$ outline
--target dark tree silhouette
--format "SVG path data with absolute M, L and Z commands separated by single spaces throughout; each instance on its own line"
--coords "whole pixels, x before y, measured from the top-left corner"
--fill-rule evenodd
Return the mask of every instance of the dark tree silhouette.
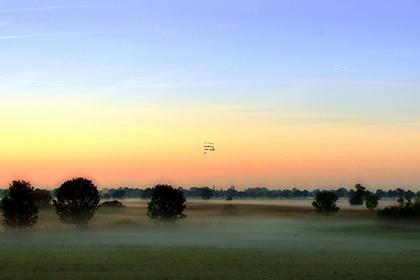
M 355 190 L 351 190 L 349 193 L 349 203 L 352 205 L 363 205 L 364 199 L 366 195 L 367 192 L 365 187 L 364 186 L 360 184 L 356 184 L 355 186 Z
M 100 200 L 99 193 L 96 186 L 91 182 L 93 181 L 83 178 L 77 178 L 65 182 L 57 189 L 56 194 L 57 199 L 53 201 L 56 212 L 59 216 L 61 221 L 75 225 L 79 227 L 83 227 L 87 226 L 88 222 L 94 215 Z
M 377 208 L 379 203 L 378 202 L 380 198 L 379 195 L 375 194 L 368 192 L 365 197 L 365 202 L 366 208 L 370 210 L 372 212 L 374 212 L 376 208 Z
M 412 201 L 408 199 L 404 200 L 404 198 L 400 198 L 397 205 L 392 205 L 378 210 L 377 213 L 379 217 L 400 218 L 414 218 L 418 219 L 420 216 L 420 203 L 416 201 L 413 203 Z
M 147 214 L 151 219 L 165 221 L 174 221 L 180 218 L 186 217 L 183 213 L 185 207 L 185 198 L 181 190 L 175 189 L 171 186 L 167 185 L 157 185 L 152 189 L 152 193 L 151 200 L 148 204 L 148 210 Z
M 37 222 L 38 216 L 38 209 L 35 205 L 33 195 L 34 191 L 29 182 L 23 181 L 13 181 L 9 188 L 8 194 L 3 198 L 1 202 L 1 207 L 3 212 L 4 222 L 3 220 L 4 225 L 10 228 L 22 229 L 27 228 L 33 226 Z
M 321 191 L 316 193 L 315 199 L 312 203 L 313 207 L 315 208 L 317 212 L 326 213 L 326 214 L 331 213 L 337 212 L 339 209 L 336 205 L 336 201 L 338 200 L 338 197 L 336 193 L 332 191 Z

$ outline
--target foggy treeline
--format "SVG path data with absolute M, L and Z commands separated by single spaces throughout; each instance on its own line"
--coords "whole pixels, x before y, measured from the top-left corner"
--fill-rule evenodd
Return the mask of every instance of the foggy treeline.
M 322 189 L 307 190 L 305 189 L 270 189 L 263 187 L 259 187 L 247 188 L 243 190 L 238 190 L 233 186 L 227 189 L 218 189 L 214 187 L 204 187 L 180 188 L 186 198 L 211 199 L 224 199 L 228 198 L 237 199 L 291 199 L 295 198 L 300 199 L 309 198 L 313 198 L 317 192 L 321 191 Z M 150 199 L 152 192 L 152 188 L 140 188 L 120 187 L 118 188 L 108 188 L 100 190 L 100 196 L 104 199 L 113 199 L 135 198 Z M 387 198 L 396 199 L 402 197 L 413 198 L 417 195 L 413 191 L 400 188 L 386 190 L 378 189 L 373 192 L 381 198 Z M 336 193 L 339 198 L 348 198 L 354 190 L 350 188 L 341 187 L 341 188 L 330 190 Z M 7 190 L 5 189 L 0 189 L 0 197 L 3 197 Z M 51 195 L 55 196 L 56 190 L 51 190 Z
M 263 187 L 247 188 L 243 190 L 238 190 L 233 186 L 227 189 L 219 189 L 207 187 L 194 187 L 187 189 L 181 188 L 185 197 L 190 198 L 213 199 L 224 199 L 228 198 L 237 199 L 274 199 L 311 198 L 322 189 L 307 190 L 294 189 L 270 189 Z M 101 189 L 101 197 L 105 199 L 113 198 L 117 199 L 128 198 L 141 198 L 146 199 L 150 198 L 152 192 L 152 188 L 147 188 L 143 189 L 135 188 L 122 187 L 120 188 Z M 395 198 L 406 197 L 411 198 L 415 197 L 416 193 L 410 190 L 405 190 L 401 188 L 397 188 L 395 189 L 385 190 L 379 189 L 374 192 L 381 198 Z M 343 187 L 333 190 L 339 198 L 348 198 L 354 190 Z

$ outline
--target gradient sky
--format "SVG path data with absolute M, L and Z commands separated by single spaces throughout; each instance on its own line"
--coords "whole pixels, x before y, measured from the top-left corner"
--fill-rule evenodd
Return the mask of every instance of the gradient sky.
M 415 0 L 364 1 L 306 0 L 243 0 L 239 1 L 129 0 L 42 1 L 0 0 L 0 185 L 6 186 L 12 179 L 23 178 L 39 185 L 53 187 L 70 177 L 85 176 L 93 179 L 100 187 L 119 186 L 148 186 L 159 182 L 185 186 L 204 185 L 226 187 L 234 184 L 240 188 L 251 186 L 286 187 L 336 187 L 361 182 L 371 187 L 406 186 L 420 190 L 420 2 Z M 214 141 L 216 152 L 203 155 L 202 146 L 204 141 Z

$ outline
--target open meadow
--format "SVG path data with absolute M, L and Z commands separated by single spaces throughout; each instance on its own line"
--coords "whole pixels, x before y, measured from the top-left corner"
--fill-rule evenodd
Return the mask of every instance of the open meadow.
M 87 230 L 77 230 L 60 222 L 53 210 L 40 211 L 40 220 L 32 230 L 27 232 L 2 231 L 0 239 L 0 279 L 218 279 L 416 279 L 420 272 L 420 227 L 416 222 L 392 223 L 377 219 L 376 215 L 363 208 L 345 208 L 333 216 L 319 215 L 304 202 L 282 201 L 211 201 L 192 200 L 187 203 L 186 218 L 173 224 L 161 224 L 152 222 L 146 215 L 146 200 L 125 200 L 127 207 L 122 209 L 98 209 Z

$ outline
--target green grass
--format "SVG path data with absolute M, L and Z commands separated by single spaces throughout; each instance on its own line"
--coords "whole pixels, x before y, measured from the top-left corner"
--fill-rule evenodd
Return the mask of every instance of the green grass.
M 224 249 L 181 248 L 122 247 L 124 248 L 97 248 L 86 250 L 65 248 L 33 250 L 18 250 L 12 254 L 2 251 L 1 255 L 2 259 L 0 275 L 1 279 L 417 279 L 420 272 L 418 264 L 420 260 L 420 253 L 380 255 L 376 254 L 364 254 L 360 255 L 347 253 L 311 254 L 299 254 L 254 250 L 256 251 Z
M 39 225 L 32 231 L 22 233 L 0 232 L 0 279 L 344 279 L 417 279 L 420 274 L 420 233 L 418 225 L 384 224 L 368 213 L 348 212 L 329 217 L 324 217 L 308 212 L 293 215 L 290 211 L 267 210 L 266 216 L 259 211 L 253 213 L 248 209 L 238 208 L 234 215 L 224 215 L 221 208 L 190 208 L 187 219 L 173 225 L 154 224 L 148 220 L 142 207 L 119 210 L 100 210 L 92 221 L 90 230 L 80 231 L 62 225 L 52 211 L 41 212 Z

